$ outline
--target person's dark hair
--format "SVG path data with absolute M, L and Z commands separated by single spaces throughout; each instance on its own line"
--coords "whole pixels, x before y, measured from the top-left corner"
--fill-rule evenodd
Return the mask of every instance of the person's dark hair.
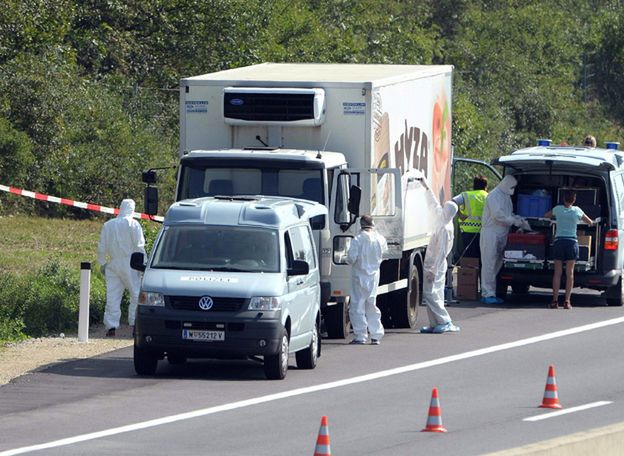
M 474 177 L 473 182 L 473 189 L 476 190 L 486 190 L 487 188 L 488 182 L 487 178 L 481 175 Z
M 569 190 L 569 189 L 564 191 L 563 199 L 565 204 L 573 204 L 576 200 L 576 192 L 573 190 Z
M 370 229 L 374 227 L 374 223 L 373 218 L 369 215 L 362 215 L 360 219 L 360 224 L 362 229 Z

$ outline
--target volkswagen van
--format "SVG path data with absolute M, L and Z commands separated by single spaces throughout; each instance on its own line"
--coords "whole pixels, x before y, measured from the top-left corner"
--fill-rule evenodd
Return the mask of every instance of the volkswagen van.
M 576 194 L 576 204 L 596 223 L 592 225 L 579 224 L 577 234 L 580 252 L 580 257 L 575 266 L 575 286 L 603 291 L 608 305 L 622 306 L 624 291 L 622 280 L 624 258 L 624 245 L 618 241 L 624 234 L 624 154 L 618 150 L 618 143 L 607 143 L 605 148 L 594 148 L 579 146 L 554 146 L 547 140 L 541 140 L 536 147 L 525 148 L 498 158 L 494 163 L 503 167 L 506 174 L 513 174 L 519 180 L 513 199 L 514 213 L 526 217 L 537 236 L 513 237 L 527 240 L 526 245 L 516 241 L 506 249 L 503 267 L 497 281 L 497 295 L 503 297 L 511 286 L 513 293 L 527 293 L 530 286 L 551 288 L 553 271 L 552 246 L 556 221 L 544 218 L 545 212 L 563 201 L 563 195 L 566 190 L 573 190 Z
M 295 354 L 298 368 L 313 369 L 321 350 L 320 325 L 320 281 L 317 253 L 310 226 L 310 218 L 328 213 L 322 204 L 297 199 L 251 196 L 216 196 L 174 202 L 167 212 L 162 227 L 147 262 L 141 253 L 134 254 L 131 262 L 133 268 L 144 271 L 134 334 L 134 366 L 138 375 L 153 375 L 157 370 L 158 361 L 166 358 L 170 364 L 184 363 L 188 358 L 259 359 L 263 361 L 266 378 L 283 379 L 287 373 L 289 354 Z

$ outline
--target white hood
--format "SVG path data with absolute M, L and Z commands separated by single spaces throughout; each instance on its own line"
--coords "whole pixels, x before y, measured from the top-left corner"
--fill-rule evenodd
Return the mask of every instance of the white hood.
M 130 199 L 124 199 L 121 203 L 118 215 L 118 218 L 132 217 L 135 210 L 135 204 L 134 200 Z
M 510 175 L 506 175 L 501 181 L 498 185 L 497 187 L 504 193 L 511 196 L 514 192 L 517 184 L 517 180 L 514 176 Z

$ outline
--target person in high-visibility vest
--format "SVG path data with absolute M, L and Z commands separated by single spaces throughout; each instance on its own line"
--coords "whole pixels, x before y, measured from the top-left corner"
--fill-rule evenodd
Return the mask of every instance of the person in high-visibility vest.
M 488 194 L 487 189 L 488 181 L 486 177 L 482 176 L 476 176 L 473 180 L 473 191 L 465 191 L 453 198 L 459 209 L 458 216 L 460 220 L 459 223 L 463 247 L 463 257 L 474 258 L 480 258 L 480 242 L 481 220 L 486 198 Z

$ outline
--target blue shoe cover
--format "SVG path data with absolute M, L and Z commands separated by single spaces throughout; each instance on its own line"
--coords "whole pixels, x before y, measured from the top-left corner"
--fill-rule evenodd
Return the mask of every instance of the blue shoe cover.
M 502 299 L 495 297 L 486 297 L 481 299 L 484 304 L 490 304 L 488 305 L 495 304 L 500 304 L 504 302 Z
M 428 326 L 424 326 L 420 328 L 420 333 L 433 333 L 434 331 L 434 327 Z
M 437 334 L 448 332 L 459 332 L 460 328 L 459 327 L 454 325 L 452 322 L 449 322 L 445 324 L 438 325 L 434 328 L 433 332 Z

